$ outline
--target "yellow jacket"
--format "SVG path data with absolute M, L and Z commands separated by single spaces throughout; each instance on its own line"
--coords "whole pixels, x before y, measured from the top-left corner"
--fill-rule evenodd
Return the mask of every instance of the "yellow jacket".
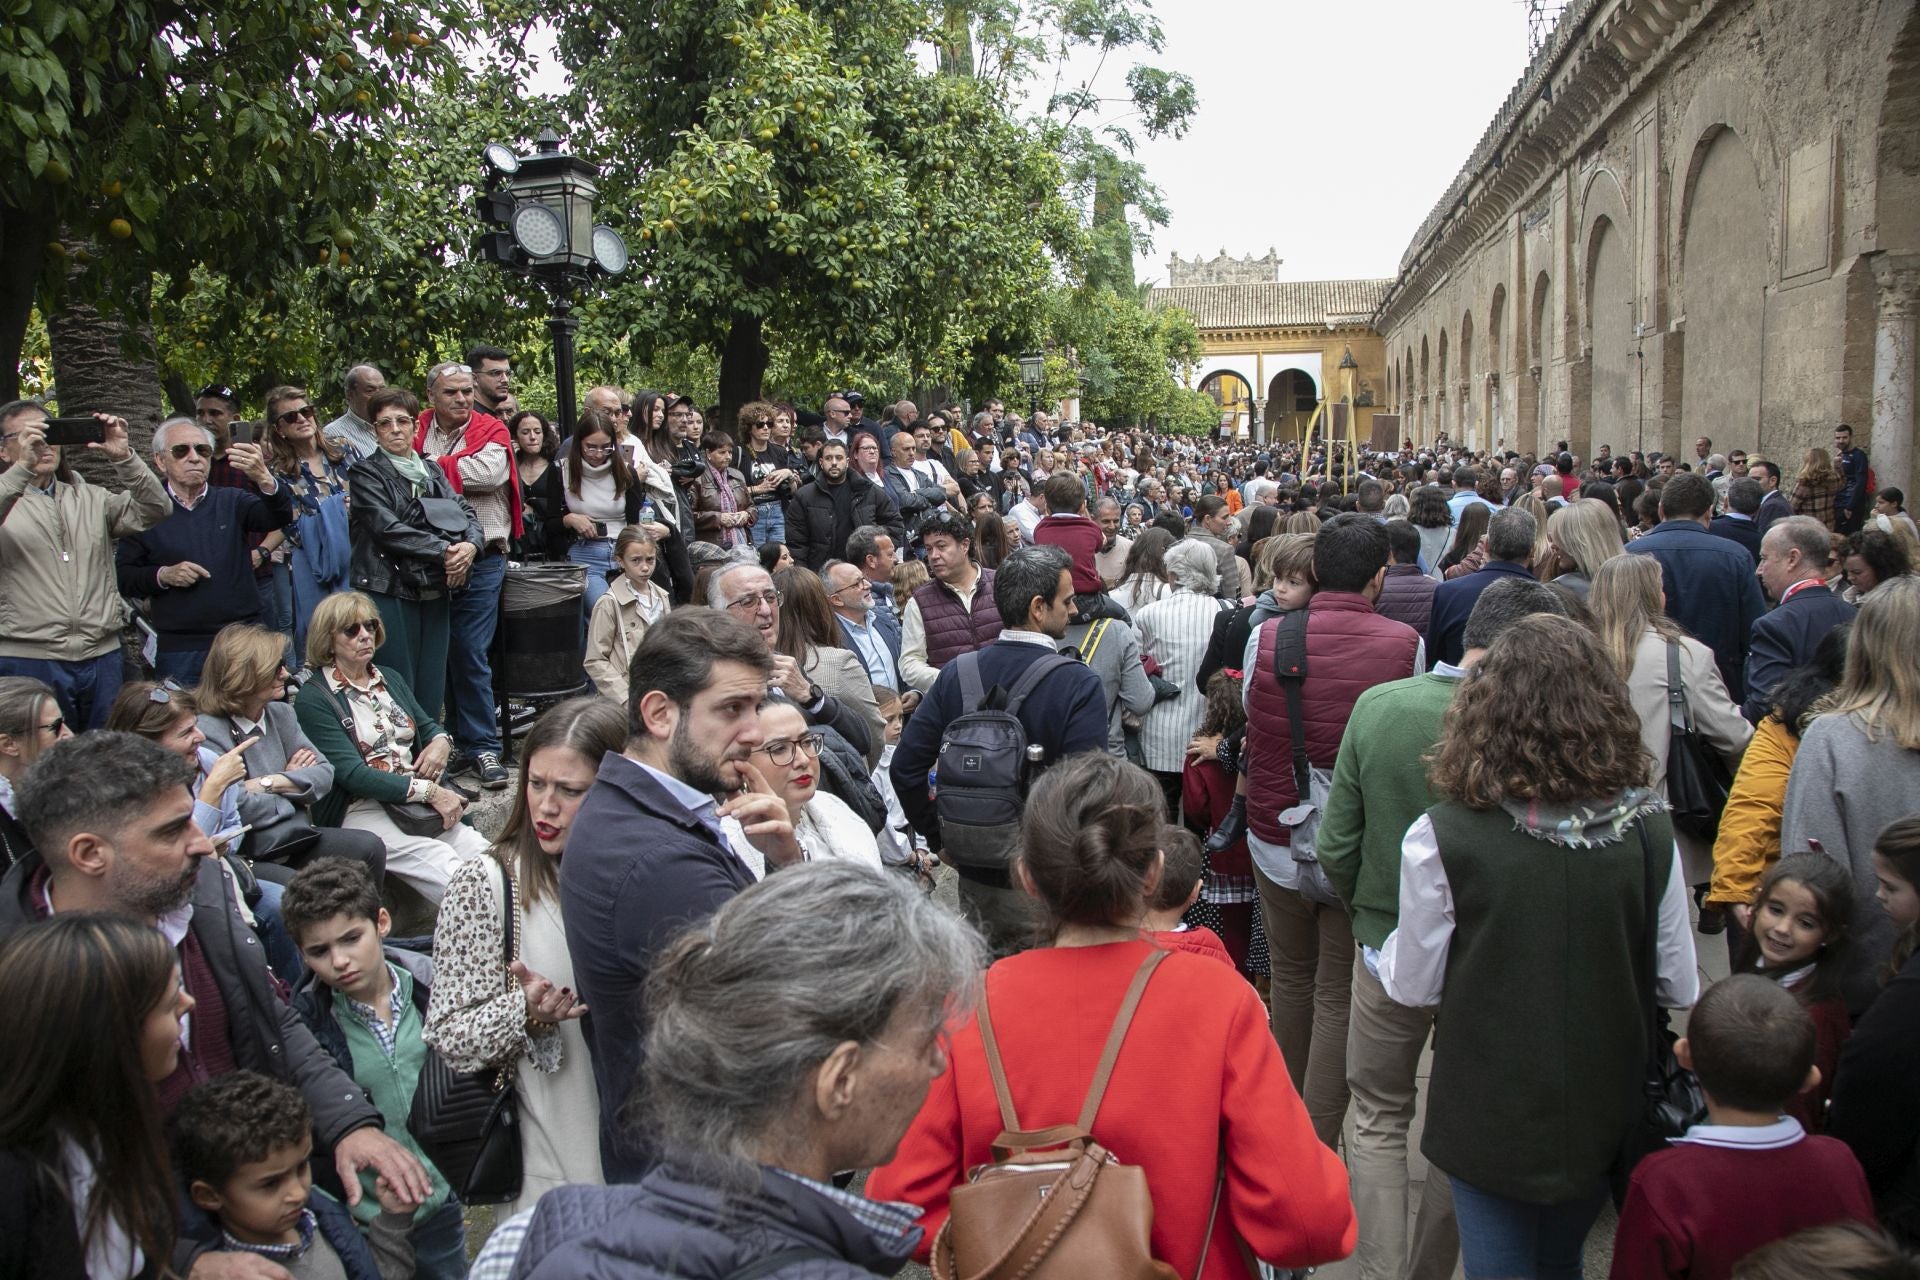
M 1731 906 L 1750 903 L 1766 870 L 1781 856 L 1780 839 L 1787 782 L 1800 740 L 1772 713 L 1756 726 L 1731 787 L 1713 850 L 1713 872 L 1707 903 Z

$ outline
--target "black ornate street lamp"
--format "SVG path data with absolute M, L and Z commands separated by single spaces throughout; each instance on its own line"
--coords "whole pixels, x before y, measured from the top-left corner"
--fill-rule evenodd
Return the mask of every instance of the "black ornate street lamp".
M 597 170 L 586 161 L 561 151 L 559 137 L 548 129 L 537 136 L 535 154 L 521 157 L 505 144 L 492 143 L 483 150 L 487 185 L 477 201 L 482 218 L 495 229 L 481 240 L 480 255 L 541 282 L 552 302 L 548 325 L 554 343 L 559 435 L 564 439 L 573 433 L 577 416 L 573 341 L 580 322 L 572 313 L 572 293 L 598 279 L 621 274 L 629 263 L 629 248 L 615 228 L 594 222 Z
M 1039 396 L 1045 381 L 1045 354 L 1036 350 L 1021 353 L 1018 359 L 1021 380 L 1029 393 L 1029 424 L 1038 412 Z

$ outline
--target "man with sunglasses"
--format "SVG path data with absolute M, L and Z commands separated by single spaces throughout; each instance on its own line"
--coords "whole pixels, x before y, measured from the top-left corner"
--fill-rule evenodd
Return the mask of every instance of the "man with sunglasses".
M 168 517 L 171 506 L 157 476 L 129 449 L 125 419 L 95 414 L 105 429 L 105 441 L 88 446 L 111 465 L 114 487 L 89 484 L 67 466 L 62 449 L 44 444 L 46 409 L 35 401 L 0 403 L 0 550 L 0 675 L 34 677 L 53 689 L 61 711 L 76 731 L 102 727 L 121 684 L 120 622 L 123 610 L 114 573 L 114 538 L 142 532 Z
M 173 503 L 171 513 L 152 528 L 121 540 L 117 554 L 117 573 L 121 594 L 151 600 L 150 623 L 157 636 L 154 664 L 156 676 L 195 686 L 215 634 L 231 622 L 258 623 L 262 612 L 248 536 L 284 529 L 292 520 L 291 493 L 274 478 L 258 445 L 234 442 L 227 451 L 230 462 L 252 484 L 252 490 L 210 485 L 215 441 L 211 431 L 182 416 L 165 421 L 154 435 L 154 458 Z

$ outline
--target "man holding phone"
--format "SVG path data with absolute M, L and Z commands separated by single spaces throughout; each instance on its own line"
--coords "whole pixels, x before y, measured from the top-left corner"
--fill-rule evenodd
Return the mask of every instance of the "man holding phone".
M 86 446 L 110 463 L 119 492 L 87 483 L 66 465 L 63 449 L 47 442 L 49 415 L 37 401 L 14 401 L 0 406 L 0 555 L 0 675 L 31 676 L 52 687 L 67 725 L 75 732 L 102 727 L 122 681 L 119 631 L 122 609 L 114 574 L 114 539 L 147 530 L 167 517 L 171 506 L 161 483 L 129 447 L 125 419 L 95 414 L 86 422 L 100 437 Z
M 251 482 L 253 490 L 209 485 L 214 449 L 213 434 L 189 418 L 171 418 L 160 426 L 154 436 L 155 461 L 172 501 L 172 514 L 145 532 L 123 539 L 118 550 L 118 579 L 122 594 L 151 599 L 151 622 L 157 635 L 156 676 L 195 686 L 215 633 L 231 622 L 259 622 L 261 608 L 247 536 L 283 529 L 292 519 L 291 492 L 273 477 L 259 445 L 235 442 L 228 447 L 228 462 Z

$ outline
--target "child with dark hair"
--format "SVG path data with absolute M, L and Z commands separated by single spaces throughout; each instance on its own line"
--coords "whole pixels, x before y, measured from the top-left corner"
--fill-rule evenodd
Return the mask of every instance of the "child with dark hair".
M 1181 811 L 1189 827 L 1202 834 L 1212 834 L 1234 806 L 1237 788 L 1245 782 L 1235 768 L 1246 728 L 1239 673 L 1231 668 L 1216 672 L 1208 682 L 1206 708 L 1183 767 Z M 1195 922 L 1214 925 L 1235 967 L 1251 978 L 1256 973 L 1251 954 L 1257 923 L 1258 893 L 1242 825 L 1241 832 L 1226 845 L 1206 850 Z
M 1824 1131 L 1826 1108 L 1841 1049 L 1852 1028 L 1841 989 L 1850 956 L 1854 887 L 1849 870 L 1824 854 L 1800 853 L 1783 858 L 1767 872 L 1754 899 L 1748 930 L 1743 932 L 1735 948 L 1734 971 L 1758 973 L 1792 992 L 1813 1019 L 1817 1032 L 1815 1063 L 1821 1077 L 1813 1089 L 1790 1100 L 1785 1111 L 1811 1133 Z
M 1232 968 L 1236 964 L 1218 935 L 1207 926 L 1191 924 L 1184 918 L 1200 896 L 1204 862 L 1199 839 L 1192 831 L 1169 824 L 1164 827 L 1161 844 L 1162 866 L 1158 885 L 1148 901 L 1147 933 L 1154 941 L 1169 949 L 1186 951 L 1215 958 Z
M 414 1211 L 382 1177 L 373 1181 L 379 1208 L 364 1239 L 349 1210 L 313 1186 L 309 1165 L 313 1147 L 310 1111 L 298 1090 L 256 1072 L 238 1071 L 193 1088 L 173 1111 L 169 1126 L 176 1167 L 194 1203 L 220 1223 L 224 1251 L 257 1255 L 301 1280 L 346 1276 L 350 1280 L 401 1280 L 414 1274 L 415 1255 L 408 1238 Z
M 1877 899 L 1898 930 L 1886 984 L 1863 1015 L 1843 1050 L 1833 1091 L 1828 1131 L 1850 1147 L 1865 1171 L 1882 1224 L 1909 1249 L 1920 1245 L 1920 1091 L 1915 1090 L 1915 1068 L 1920 1059 L 1920 937 L 1920 817 L 1905 817 L 1889 825 L 1875 841 L 1871 859 L 1878 882 Z
M 295 989 L 292 1005 L 320 1043 L 365 1091 L 384 1118 L 386 1132 L 416 1156 L 430 1178 L 431 1192 L 414 1214 L 410 1239 L 415 1255 L 415 1274 L 425 1280 L 462 1280 L 467 1271 L 462 1210 L 457 1195 L 408 1130 L 407 1121 L 428 1051 L 423 1036 L 433 973 L 428 956 L 385 945 L 392 923 L 363 864 L 332 857 L 316 861 L 300 871 L 286 889 L 281 908 L 286 927 L 298 947 L 307 972 Z M 364 1195 L 352 1213 L 365 1225 L 380 1212 L 380 1206 Z M 377 1192 L 373 1173 L 362 1171 L 363 1190 Z
M 1611 1275 L 1618 1280 L 1681 1276 L 1694 1280 L 1728 1280 L 1736 1262 L 1760 1246 L 1803 1229 L 1841 1221 L 1874 1222 L 1873 1206 L 1860 1165 L 1839 1140 L 1806 1134 L 1797 1120 L 1781 1113 L 1788 1101 L 1817 1084 L 1815 1022 L 1785 986 L 1757 975 L 1740 973 L 1710 988 L 1693 1008 L 1686 1036 L 1674 1046 L 1679 1062 L 1696 1072 L 1708 1103 L 1709 1123 L 1694 1126 L 1670 1148 L 1646 1157 L 1633 1172 L 1615 1240 Z

